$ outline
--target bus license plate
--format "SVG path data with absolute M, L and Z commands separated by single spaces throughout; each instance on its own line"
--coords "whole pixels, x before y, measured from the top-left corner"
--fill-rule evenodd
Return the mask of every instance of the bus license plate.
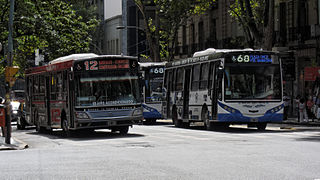
M 251 122 L 258 122 L 258 118 L 251 118 Z

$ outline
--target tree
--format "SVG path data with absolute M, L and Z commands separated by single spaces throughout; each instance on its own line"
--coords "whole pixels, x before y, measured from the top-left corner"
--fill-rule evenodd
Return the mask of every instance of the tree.
M 145 27 L 146 37 L 149 44 L 151 57 L 152 61 L 159 61 L 164 60 L 171 61 L 173 58 L 174 49 L 179 28 L 185 21 L 189 17 L 194 14 L 197 14 L 205 12 L 215 0 L 181 0 L 177 1 L 169 0 L 134 0 L 141 13 L 144 21 Z M 147 17 L 146 12 L 148 5 L 155 6 L 155 18 Z
M 230 7 L 230 15 L 238 21 L 241 25 L 245 33 L 246 38 L 249 46 L 253 48 L 263 48 L 269 50 L 271 50 L 273 44 L 274 24 L 274 0 L 236 0 Z
M 70 5 L 61 0 L 46 0 L 42 1 L 26 0 L 15 1 L 14 28 L 13 36 L 14 40 L 14 64 L 19 66 L 23 71 L 27 65 L 27 59 L 31 59 L 36 49 L 40 49 L 46 56 L 46 60 L 49 61 L 58 57 L 74 53 L 78 53 L 87 52 L 89 49 L 89 43 L 91 40 L 90 32 L 94 30 L 98 23 L 98 20 L 92 18 L 84 20 L 81 16 L 77 15 Z M 7 0 L 0 0 L 0 6 L 3 11 L 0 15 L 0 41 L 6 45 L 8 33 L 7 27 L 8 22 L 9 4 Z M 1 59 L 5 59 L 4 55 L 0 55 Z

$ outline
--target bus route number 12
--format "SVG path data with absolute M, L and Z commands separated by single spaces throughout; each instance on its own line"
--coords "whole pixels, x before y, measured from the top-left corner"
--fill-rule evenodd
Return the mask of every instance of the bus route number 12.
M 88 70 L 98 70 L 98 62 L 96 61 L 86 61 L 84 62 L 85 66 L 85 69 Z

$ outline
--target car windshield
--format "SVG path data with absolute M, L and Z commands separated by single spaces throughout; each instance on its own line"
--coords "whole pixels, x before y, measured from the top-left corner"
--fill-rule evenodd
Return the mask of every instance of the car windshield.
M 25 92 L 22 90 L 16 90 L 12 92 L 12 99 L 15 100 L 23 100 L 25 97 Z
M 113 75 L 115 74 L 109 76 L 105 73 L 98 73 L 92 74 L 86 73 L 82 73 L 75 78 L 76 82 L 76 106 L 85 106 L 108 105 L 114 105 L 129 104 L 138 103 L 140 100 L 140 94 L 138 80 L 138 76 L 132 76 L 129 72 L 125 72 L 120 75 Z
M 226 66 L 225 71 L 224 85 L 225 93 L 225 100 L 237 100 L 241 99 L 246 100 L 250 100 L 254 99 L 261 100 L 281 100 L 281 80 L 280 69 L 279 65 L 274 65 L 252 66 L 241 66 Z

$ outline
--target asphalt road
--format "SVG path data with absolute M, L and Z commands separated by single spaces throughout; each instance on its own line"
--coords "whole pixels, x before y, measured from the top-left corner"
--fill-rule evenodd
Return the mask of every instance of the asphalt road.
M 123 136 L 113 133 L 108 130 L 100 130 L 93 133 L 85 134 L 78 133 L 69 138 L 63 138 L 60 131 L 43 134 L 37 134 L 33 128 L 21 131 L 13 130 L 13 136 L 27 143 L 30 147 L 24 150 L 6 151 L 0 151 L 0 164 L 1 172 L 0 179 L 61 179 L 173 179 L 256 179 L 306 179 L 311 180 L 320 178 L 320 128 L 314 127 L 302 127 L 290 129 L 281 129 L 278 125 L 268 126 L 266 132 L 259 132 L 255 128 L 249 129 L 243 126 L 235 126 L 226 130 L 216 131 L 208 131 L 199 126 L 195 126 L 188 129 L 176 128 L 169 124 L 162 123 L 155 125 L 141 125 L 135 126 L 130 130 L 128 135 Z

